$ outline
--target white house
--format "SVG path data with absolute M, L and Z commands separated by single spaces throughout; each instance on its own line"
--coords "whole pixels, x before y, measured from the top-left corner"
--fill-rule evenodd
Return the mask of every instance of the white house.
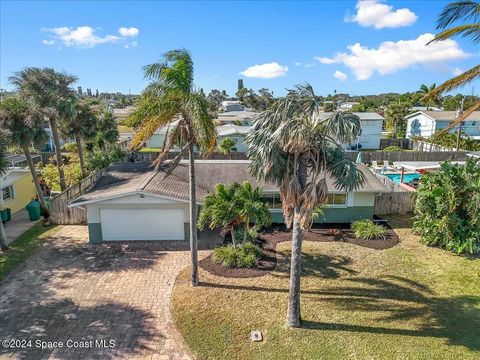
M 407 127 L 406 134 L 407 138 L 414 136 L 430 137 L 438 130 L 444 129 L 452 121 L 458 117 L 458 113 L 455 111 L 419 111 L 404 117 L 407 121 Z M 471 138 L 480 140 L 480 111 L 476 111 L 469 115 L 461 125 L 460 128 L 463 133 Z M 449 131 L 454 134 L 459 128 L 456 127 Z
M 241 101 L 233 101 L 229 100 L 227 101 L 223 101 L 221 104 L 221 109 L 226 112 L 235 111 L 245 111 L 246 109 L 246 107 L 239 102 Z
M 251 125 L 253 117 L 257 114 L 251 111 L 245 110 L 240 111 L 231 111 L 220 113 L 218 115 L 216 121 L 221 125 L 232 123 L 241 124 L 239 125 L 247 126 Z
M 360 104 L 359 102 L 355 102 L 351 101 L 353 102 L 341 102 L 339 105 L 339 110 L 345 111 L 349 111 L 350 110 L 355 106 Z
M 231 138 L 235 143 L 235 147 L 237 152 L 246 152 L 247 149 L 245 143 L 244 144 L 245 137 L 249 132 L 251 130 L 251 126 L 240 126 L 232 124 L 225 124 L 227 125 L 218 126 L 216 129 L 218 134 L 218 138 L 217 140 L 219 144 L 224 138 Z

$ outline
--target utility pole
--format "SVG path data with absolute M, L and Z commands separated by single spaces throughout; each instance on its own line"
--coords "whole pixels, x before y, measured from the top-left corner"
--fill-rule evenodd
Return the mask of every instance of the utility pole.
M 460 149 L 461 130 L 461 126 L 462 124 L 461 122 L 458 126 L 457 132 L 456 147 L 456 151 L 459 151 Z M 460 108 L 457 118 L 463 115 L 464 105 L 465 95 L 462 99 Z

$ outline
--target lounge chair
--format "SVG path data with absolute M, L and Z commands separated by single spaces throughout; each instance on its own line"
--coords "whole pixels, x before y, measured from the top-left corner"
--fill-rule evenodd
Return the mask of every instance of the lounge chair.
M 372 168 L 377 169 L 379 168 L 378 164 L 376 160 L 372 160 L 371 162 L 372 164 Z
M 390 169 L 390 165 L 388 160 L 384 160 L 383 165 L 383 167 L 388 169 L 389 167 Z

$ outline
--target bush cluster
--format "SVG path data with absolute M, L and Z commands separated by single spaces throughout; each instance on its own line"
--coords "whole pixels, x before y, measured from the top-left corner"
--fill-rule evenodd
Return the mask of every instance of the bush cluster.
M 232 245 L 223 246 L 215 248 L 212 258 L 213 262 L 221 264 L 229 268 L 250 268 L 256 265 L 256 261 L 261 257 L 261 249 L 257 246 L 249 242 L 235 247 Z
M 386 230 L 383 226 L 376 224 L 371 220 L 366 219 L 356 221 L 351 224 L 351 228 L 352 228 L 356 237 L 360 239 L 369 240 L 386 240 Z

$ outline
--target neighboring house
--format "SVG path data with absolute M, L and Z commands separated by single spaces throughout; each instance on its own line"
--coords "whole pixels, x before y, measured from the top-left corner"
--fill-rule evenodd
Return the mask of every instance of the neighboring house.
M 52 130 L 50 124 L 49 120 L 45 120 L 44 123 L 44 130 L 47 136 L 47 140 L 44 146 L 43 151 L 50 152 L 54 151 L 55 147 Z M 60 146 L 62 146 L 66 143 L 75 141 L 72 139 L 65 139 L 61 137 L 60 136 L 59 143 L 60 141 Z
M 12 213 L 14 213 L 24 208 L 32 199 L 36 197 L 36 191 L 30 171 L 28 169 L 17 167 L 7 168 L 5 175 L 0 178 L 0 186 L 1 190 L 0 197 L 0 208 L 10 208 Z
M 230 138 L 234 140 L 237 153 L 238 152 L 246 152 L 247 148 L 244 142 L 246 136 L 249 132 L 252 126 L 241 126 L 230 124 L 220 126 L 216 127 L 218 135 L 218 139 L 217 140 L 218 144 L 225 138 Z
M 178 120 L 173 122 L 172 123 L 172 124 L 162 127 L 158 128 L 151 137 L 150 139 L 146 141 L 146 147 L 153 148 L 163 148 L 167 134 L 168 132 L 178 124 Z M 179 148 L 175 148 L 176 151 Z
M 27 167 L 28 163 L 25 155 L 19 154 L 7 154 L 6 157 L 7 162 L 8 162 L 10 167 Z M 35 165 L 36 164 L 42 161 L 42 156 L 40 155 L 35 154 L 31 154 L 32 161 Z
M 480 159 L 480 151 L 476 151 L 468 153 L 467 152 L 467 156 L 477 159 Z
M 407 121 L 407 126 L 406 137 L 409 138 L 415 136 L 430 137 L 438 130 L 444 129 L 452 121 L 458 118 L 458 112 L 454 111 L 419 111 L 404 117 Z M 469 115 L 461 125 L 460 128 L 464 134 L 473 139 L 480 140 L 480 111 L 476 111 Z M 455 133 L 458 129 L 458 126 L 450 130 L 451 133 Z
M 242 111 L 231 111 L 219 113 L 216 120 L 220 124 L 218 125 L 223 125 L 231 123 L 238 123 L 239 125 L 248 126 L 252 124 L 252 121 L 256 113 L 248 110 L 244 110 Z
M 97 243 L 104 241 L 129 240 L 185 240 L 189 238 L 189 198 L 188 165 L 187 161 L 182 161 L 169 177 L 165 177 L 165 167 L 156 172 L 150 164 L 142 163 L 125 163 L 112 165 L 90 191 L 72 202 L 70 206 L 80 206 L 86 208 L 90 242 Z M 216 183 L 230 184 L 234 182 L 250 181 L 253 185 L 262 187 L 266 201 L 270 206 L 273 223 L 283 223 L 283 213 L 278 188 L 275 184 L 258 182 L 249 174 L 249 160 L 234 161 L 214 160 L 199 160 L 195 162 L 197 205 L 201 205 L 206 194 L 213 191 Z M 374 212 L 375 198 L 378 193 L 390 192 L 364 164 L 357 164 L 365 177 L 365 182 L 357 190 L 350 192 L 341 191 L 334 185 L 334 181 L 327 175 L 327 184 L 330 195 L 324 216 L 316 220 L 321 222 L 347 223 L 358 219 L 373 218 Z
M 443 109 L 438 107 L 432 106 L 426 107 L 428 106 L 414 106 L 409 109 L 413 112 L 422 111 L 443 111 Z
M 339 110 L 346 111 L 350 110 L 355 106 L 361 104 L 358 102 L 341 102 L 339 105 Z
M 113 109 L 112 112 L 114 118 L 117 122 L 117 123 L 122 121 L 128 118 L 135 110 L 136 109 L 135 106 L 128 106 L 122 109 Z
M 239 102 L 241 101 L 223 101 L 221 104 L 221 108 L 224 112 L 237 111 L 245 111 L 246 109 L 246 107 Z

